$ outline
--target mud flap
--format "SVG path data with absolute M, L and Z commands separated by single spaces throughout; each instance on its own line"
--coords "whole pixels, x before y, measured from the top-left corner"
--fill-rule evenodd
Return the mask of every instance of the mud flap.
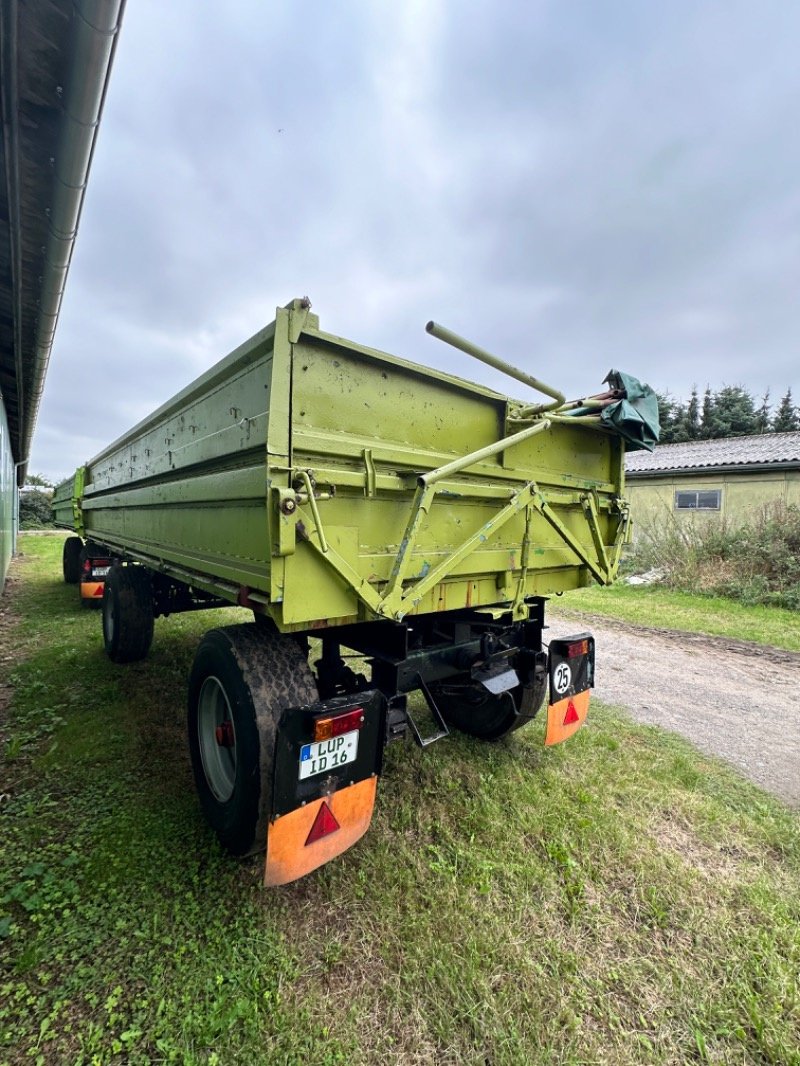
M 268 829 L 264 884 L 269 887 L 286 884 L 307 874 L 347 850 L 365 834 L 371 822 L 377 788 L 377 775 L 340 790 L 331 795 L 296 809 L 272 821 Z M 311 840 L 314 828 L 325 819 L 325 835 Z
M 80 586 L 80 594 L 82 599 L 86 600 L 101 601 L 104 593 L 104 581 L 81 581 Z
M 587 717 L 590 699 L 590 688 L 594 686 L 594 639 L 588 632 L 574 636 L 551 641 L 549 651 L 549 668 L 550 702 L 548 707 L 545 746 L 551 746 L 560 743 L 572 736 L 582 725 Z
M 272 816 L 268 824 L 264 882 L 266 886 L 281 886 L 307 874 L 347 850 L 362 837 L 370 825 L 382 762 L 385 727 L 386 701 L 377 689 L 351 696 L 333 698 L 308 707 L 287 710 L 281 718 L 276 741 Z

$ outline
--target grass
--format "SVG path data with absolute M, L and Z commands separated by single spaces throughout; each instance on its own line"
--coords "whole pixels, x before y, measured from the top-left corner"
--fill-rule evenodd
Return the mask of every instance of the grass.
M 626 621 L 634 624 L 664 629 L 704 633 L 757 643 L 793 651 L 800 651 L 800 612 L 779 608 L 756 605 L 748 606 L 728 599 L 668 590 L 658 586 L 634 586 L 620 584 L 608 587 L 595 586 L 567 593 L 552 602 L 554 608 Z
M 22 537 L 17 583 L 3 602 L 0 704 L 10 688 L 11 706 L 0 712 L 2 863 L 0 867 L 0 1063 L 358 1064 L 683 1063 L 687 1062 L 800 1064 L 800 824 L 783 806 L 677 738 L 632 723 L 618 712 L 595 704 L 587 727 L 564 747 L 544 750 L 541 722 L 495 746 L 456 737 L 425 752 L 398 745 L 389 748 L 374 823 L 367 837 L 343 857 L 284 890 L 262 891 L 259 862 L 239 863 L 222 856 L 199 813 L 191 785 L 184 733 L 185 679 L 200 632 L 221 619 L 192 614 L 158 622 L 149 660 L 117 668 L 102 656 L 98 614 L 78 609 L 75 590 L 60 583 L 60 537 Z

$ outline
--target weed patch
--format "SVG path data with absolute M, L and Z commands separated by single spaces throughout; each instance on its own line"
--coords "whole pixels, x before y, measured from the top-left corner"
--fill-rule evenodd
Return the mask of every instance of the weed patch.
M 724 522 L 678 522 L 672 513 L 644 522 L 625 565 L 627 571 L 637 573 L 654 570 L 659 573 L 658 583 L 668 588 L 714 596 L 721 596 L 749 605 L 761 605 L 796 610 L 800 609 L 800 508 L 794 505 L 774 504 L 764 508 L 747 524 L 734 525 Z

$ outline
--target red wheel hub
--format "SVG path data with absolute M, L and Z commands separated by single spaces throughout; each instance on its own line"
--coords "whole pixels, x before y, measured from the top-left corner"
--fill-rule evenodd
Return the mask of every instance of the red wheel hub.
M 216 727 L 215 734 L 217 744 L 221 747 L 234 747 L 234 734 L 232 721 L 227 720 Z

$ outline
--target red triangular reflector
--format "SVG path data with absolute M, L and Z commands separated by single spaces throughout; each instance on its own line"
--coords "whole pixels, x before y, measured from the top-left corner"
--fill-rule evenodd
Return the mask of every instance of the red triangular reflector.
M 340 828 L 339 824 L 326 802 L 323 801 L 318 811 L 313 824 L 306 840 L 305 847 Z
M 579 716 L 573 701 L 570 699 L 568 706 L 563 722 L 564 726 L 579 722 Z
M 100 584 L 93 594 L 94 597 L 102 597 L 104 593 L 104 585 Z

